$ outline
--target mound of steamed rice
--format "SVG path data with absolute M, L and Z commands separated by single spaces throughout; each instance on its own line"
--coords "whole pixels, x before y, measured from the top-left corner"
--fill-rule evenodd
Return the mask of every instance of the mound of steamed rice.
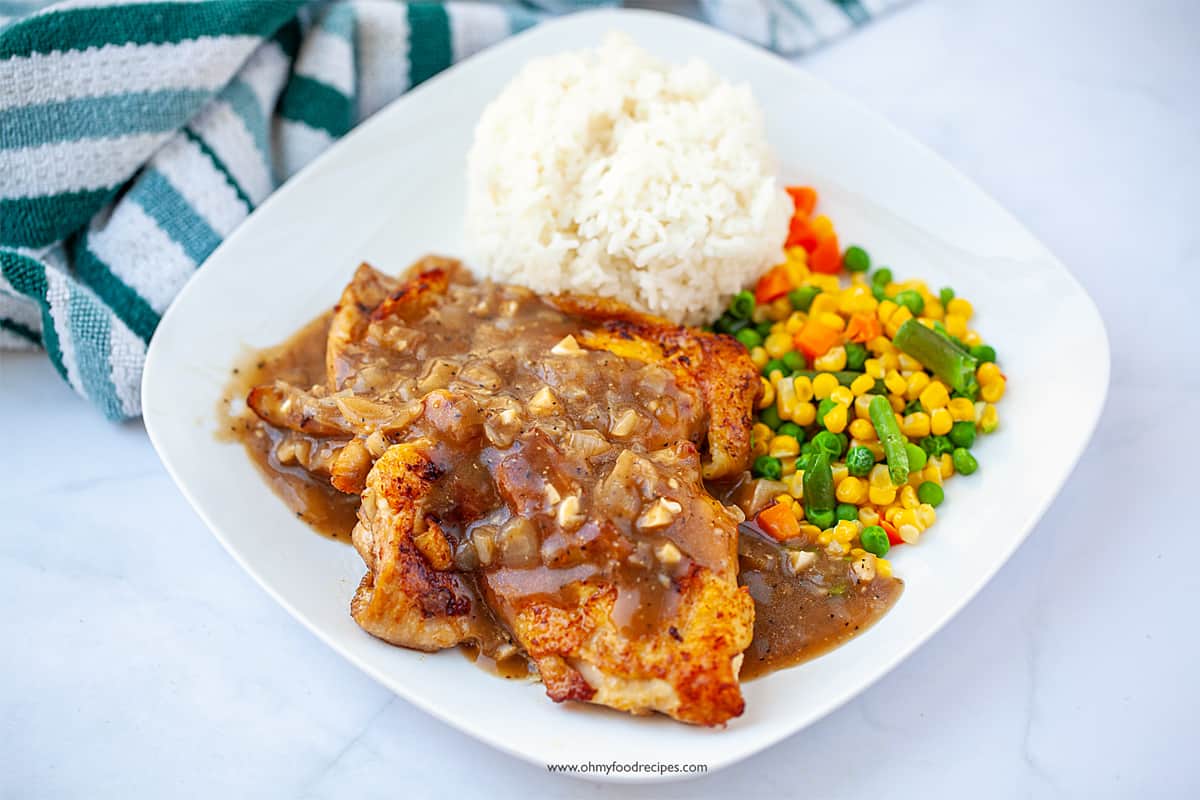
M 481 276 L 546 292 L 570 291 L 615 297 L 639 309 L 685 323 L 698 324 L 716 318 L 732 296 L 779 260 L 793 206 L 775 177 L 773 157 L 765 137 L 762 113 L 747 87 L 729 85 L 699 60 L 676 66 L 657 61 L 626 37 L 613 35 L 597 49 L 567 53 L 530 62 L 481 115 L 468 161 L 468 196 L 465 232 L 469 260 Z

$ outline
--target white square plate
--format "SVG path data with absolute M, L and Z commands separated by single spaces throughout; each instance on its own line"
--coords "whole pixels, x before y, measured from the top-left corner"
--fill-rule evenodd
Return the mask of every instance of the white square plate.
M 532 762 L 704 762 L 711 773 L 797 732 L 863 690 L 931 636 L 970 600 L 1022 542 L 1059 490 L 1092 434 L 1107 392 L 1109 348 L 1098 310 L 1065 268 L 1009 214 L 936 155 L 804 72 L 758 49 L 694 22 L 654 13 L 597 11 L 549 22 L 447 70 L 374 116 L 271 197 L 217 250 L 172 305 L 153 338 L 144 374 L 144 417 L 151 439 L 182 492 L 235 559 L 277 600 L 325 642 L 408 701 L 491 745 Z M 591 707 L 554 705 L 538 685 L 504 682 L 479 671 L 455 651 L 429 656 L 390 646 L 362 632 L 349 616 L 348 603 L 365 568 L 352 548 L 315 536 L 275 498 L 239 446 L 215 440 L 215 408 L 235 360 L 246 348 L 274 344 L 333 303 L 355 266 L 363 259 L 394 273 L 429 250 L 459 255 L 466 153 L 482 109 L 529 58 L 596 44 L 611 29 L 623 30 L 656 55 L 675 61 L 701 56 L 728 80 L 749 83 L 766 113 L 768 132 L 787 182 L 813 184 L 845 243 L 859 242 L 901 277 L 924 277 L 933 286 L 950 285 L 975 303 L 979 328 L 997 348 L 1010 385 L 1001 407 L 1002 430 L 976 447 L 982 467 L 973 478 L 954 481 L 938 523 L 918 546 L 898 549 L 893 564 L 908 585 L 896 608 L 871 630 L 825 657 L 745 685 L 746 714 L 723 730 L 698 729 L 659 718 L 635 718 Z M 654 780 L 643 773 L 612 775 L 613 780 Z

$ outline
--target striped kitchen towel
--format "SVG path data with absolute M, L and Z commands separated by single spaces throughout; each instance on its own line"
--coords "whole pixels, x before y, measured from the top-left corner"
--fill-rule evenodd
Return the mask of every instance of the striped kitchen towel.
M 533 23 L 546 14 L 615 3 L 610 0 L 523 0 L 507 3 L 302 2 L 298 0 L 69 0 L 30 11 L 30 5 L 0 1 L 0 347 L 43 348 L 64 380 L 113 420 L 140 414 L 140 381 L 146 347 L 166 307 L 215 247 L 284 181 L 358 123 L 404 92 L 453 63 Z M 861 24 L 898 0 L 701 0 L 713 22 L 782 52 L 799 52 Z

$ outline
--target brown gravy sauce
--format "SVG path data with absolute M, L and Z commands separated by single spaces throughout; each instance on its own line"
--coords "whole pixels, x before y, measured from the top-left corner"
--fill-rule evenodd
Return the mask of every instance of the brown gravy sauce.
M 894 605 L 904 588 L 901 580 L 878 578 L 866 583 L 856 583 L 849 559 L 834 558 L 815 548 L 813 564 L 793 575 L 785 566 L 787 548 L 762 534 L 749 522 L 739 527 L 739 584 L 748 587 L 756 608 L 753 640 L 746 652 L 740 675 L 744 681 L 820 656 L 870 627 Z M 275 453 L 283 435 L 268 425 L 261 425 L 243 401 L 252 387 L 279 379 L 302 386 L 323 382 L 325 375 L 325 348 L 332 312 L 314 319 L 286 341 L 276 346 L 248 352 L 234 368 L 218 409 L 218 439 L 241 443 L 271 488 L 293 512 L 319 534 L 349 544 L 360 498 L 339 492 L 322 479 L 297 466 L 281 464 Z M 465 645 L 460 648 L 469 659 L 485 670 L 510 680 L 531 678 L 532 666 L 522 654 L 494 658 L 477 646 Z M 634 615 L 644 610 L 634 591 L 614 611 Z M 323 440 L 335 446 L 345 443 L 337 440 Z

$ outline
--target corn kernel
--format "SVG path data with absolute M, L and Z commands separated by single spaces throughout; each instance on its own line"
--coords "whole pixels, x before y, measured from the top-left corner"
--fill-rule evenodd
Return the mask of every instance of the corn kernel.
M 796 398 L 798 402 L 809 402 L 813 396 L 813 392 L 811 380 L 806 376 L 797 376 L 793 378 L 793 385 Z
M 815 359 L 813 365 L 815 370 L 831 372 L 839 371 L 845 368 L 847 359 L 847 355 L 844 346 L 838 345 L 831 348 L 824 354 Z
M 816 541 L 821 534 L 821 530 L 817 526 L 810 524 L 800 526 L 801 535 L 808 541 Z
M 1006 389 L 1006 380 L 1002 377 L 988 384 L 982 386 L 980 390 L 980 395 L 988 404 L 998 402 L 1003 396 Z
M 962 339 L 963 343 L 969 347 L 974 347 L 983 344 L 982 336 L 976 331 L 972 329 L 969 329 Z
M 981 386 L 985 386 L 999 379 L 1004 378 L 998 366 L 993 362 L 986 362 L 978 367 L 976 374 L 978 381 Z
M 775 389 L 771 382 L 764 378 L 760 377 L 760 384 L 762 388 L 762 392 L 758 404 L 758 409 L 764 409 L 770 406 L 774 402 L 775 396 Z
M 826 372 L 822 372 L 814 377 L 812 381 L 813 395 L 816 400 L 822 400 L 828 398 L 832 392 L 839 384 L 835 376 Z
M 906 390 L 907 386 L 907 382 L 897 371 L 893 369 L 886 374 L 884 378 L 884 382 L 887 389 L 894 394 L 903 394 Z
M 875 386 L 875 379 L 869 375 L 863 374 L 854 379 L 849 387 L 850 391 L 853 396 L 862 396 L 872 391 Z
M 837 462 L 831 465 L 831 470 L 832 480 L 835 486 L 839 485 L 843 481 L 849 476 L 848 469 L 843 462 Z
M 749 356 L 751 360 L 759 370 L 766 366 L 770 359 L 764 348 L 760 346 L 756 346 L 750 350 Z
M 878 440 L 864 441 L 852 438 L 848 446 L 853 447 L 859 446 L 864 447 L 872 453 L 877 462 L 884 459 L 884 452 L 882 444 Z
M 901 419 L 900 415 L 906 404 L 902 396 L 900 395 L 888 395 L 888 400 L 897 416 L 898 424 Z
M 974 313 L 972 304 L 964 298 L 960 297 L 955 297 L 947 304 L 946 309 L 947 313 L 960 316 L 965 320 L 969 320 Z
M 786 295 L 771 302 L 769 307 L 768 318 L 777 321 L 783 321 L 792 313 L 793 309 L 790 301 Z
M 848 429 L 850 436 L 857 440 L 864 441 L 870 441 L 875 439 L 877 435 L 873 426 L 868 419 L 857 418 L 853 422 L 849 423 Z
M 822 531 L 817 537 L 817 543 L 822 546 L 829 545 L 833 540 L 833 533 L 831 528 L 830 530 Z
M 781 461 L 781 478 L 786 478 L 796 473 L 796 458 L 783 458 Z
M 847 424 L 848 410 L 847 406 L 836 404 L 833 409 L 827 412 L 823 421 L 824 426 L 832 433 L 842 433 L 846 428 Z
M 967 328 L 967 322 L 966 318 L 958 314 L 952 313 L 947 313 L 944 320 L 944 325 L 946 329 L 947 333 L 958 338 L 965 336 Z
M 785 493 L 779 493 L 774 497 L 774 501 L 777 503 L 790 506 L 794 503 L 794 498 Z
M 880 360 L 884 366 L 885 372 L 899 371 L 899 361 L 896 352 L 883 352 L 880 356 Z
M 936 511 L 932 505 L 926 503 L 918 504 L 916 511 L 917 520 L 925 531 L 934 524 L 937 518 Z
M 887 488 L 894 488 L 888 468 L 885 464 L 876 464 L 871 470 L 869 474 L 870 487 Z
M 789 377 L 775 380 L 776 403 L 779 415 L 783 419 L 791 419 L 798 404 L 795 387 L 795 380 Z
M 854 406 L 856 418 L 863 419 L 869 419 L 869 405 L 874 396 L 868 395 L 864 395 L 855 398 Z
M 840 314 L 832 312 L 822 312 L 817 318 L 819 322 L 827 327 L 840 331 L 844 330 L 845 326 L 845 320 Z
M 928 481 L 940 485 L 942 484 L 942 480 L 940 468 L 937 459 L 930 459 L 921 473 L 923 481 Z
M 798 263 L 788 258 L 784 265 L 784 269 L 789 281 L 792 286 L 800 286 L 809 276 L 809 271 L 804 263 Z M 797 249 L 804 253 L 803 248 L 792 248 Z
M 920 471 L 910 471 L 907 484 L 915 489 L 919 487 L 924 481 Z
M 859 524 L 855 521 L 841 520 L 836 525 L 834 529 L 834 538 L 843 544 L 847 544 L 855 539 L 858 534 Z
M 933 435 L 944 435 L 948 434 L 952 427 L 954 421 L 949 411 L 945 408 L 936 408 L 930 415 L 930 430 Z
M 903 525 L 898 527 L 898 533 L 901 539 L 907 544 L 916 544 L 919 540 L 921 532 L 915 525 Z
M 894 338 L 902 324 L 913 318 L 913 315 L 907 306 L 901 306 L 896 312 L 891 315 L 885 326 L 885 331 L 889 337 Z
M 865 526 L 877 525 L 879 521 L 879 515 L 877 510 L 872 506 L 867 505 L 859 508 L 858 517 L 859 521 Z
M 795 458 L 799 453 L 799 443 L 794 437 L 787 435 L 776 435 L 771 439 L 769 449 L 769 455 L 776 458 Z
M 946 385 L 938 380 L 933 380 L 919 393 L 919 398 L 922 405 L 926 410 L 931 411 L 945 408 L 950 400 L 948 391 Z
M 786 332 L 786 326 L 784 322 L 776 322 L 770 326 L 769 333 L 781 333 Z
M 945 309 L 938 299 L 926 300 L 926 302 L 921 316 L 932 321 L 944 319 Z
M 880 322 L 886 324 L 892 315 L 899 309 L 899 305 L 889 300 L 884 300 L 879 302 L 876 313 Z
M 875 380 L 880 380 L 884 378 L 885 372 L 883 366 L 879 360 L 873 358 L 865 360 L 864 365 L 865 374 Z
M 815 297 L 810 307 L 809 314 L 811 318 L 818 318 L 821 314 L 828 313 L 836 313 L 838 306 L 837 290 L 830 292 L 823 292 Z
M 784 332 L 776 332 L 767 336 L 763 346 L 769 356 L 774 359 L 782 358 L 785 354 L 793 349 L 792 341 L 792 337 Z
M 832 222 L 827 216 L 822 214 L 814 217 L 810 223 L 810 228 L 818 240 L 827 238 L 835 231 Z
M 989 402 L 985 407 L 979 421 L 980 430 L 984 433 L 992 433 L 997 429 L 999 421 L 997 408 Z
M 752 440 L 756 443 L 764 443 L 769 444 L 770 440 L 774 437 L 774 433 L 771 428 L 763 423 L 760 422 L 753 425 L 751 434 Z
M 798 522 L 805 520 L 805 511 L 802 503 L 793 503 L 791 507 L 792 514 Z
M 806 320 L 806 316 L 803 312 L 795 311 L 787 319 L 784 324 L 784 332 L 793 335 L 801 330 L 804 325 Z
M 802 246 L 794 246 L 784 249 L 785 257 L 787 261 L 802 265 L 807 264 L 808 253 Z
M 950 399 L 947 407 L 954 421 L 973 421 L 975 417 L 974 405 L 971 400 L 963 397 Z
M 806 427 L 810 425 L 815 421 L 816 413 L 816 406 L 810 402 L 801 402 L 796 404 L 789 419 L 802 427 Z
M 875 298 L 868 293 L 854 298 L 849 309 L 850 313 L 864 313 L 869 314 L 875 312 L 878 302 Z
M 930 383 L 930 378 L 928 374 L 922 371 L 918 371 L 912 373 L 908 378 L 905 393 L 906 398 L 911 401 L 917 399 L 924 390 Z M 904 357 L 902 355 L 901 359 L 903 368 L 903 361 Z
M 898 528 L 904 525 L 916 525 L 916 516 L 913 509 L 905 507 L 900 509 L 889 521 Z
M 848 407 L 853 403 L 854 396 L 851 390 L 847 387 L 839 385 L 830 394 L 830 399 L 834 400 L 835 402 Z
M 876 557 L 875 566 L 876 564 L 876 574 L 877 578 L 890 579 L 893 577 L 893 573 L 890 561 L 882 558 Z
M 891 524 L 893 523 L 897 515 L 903 510 L 901 506 L 897 505 L 890 505 L 882 510 L 882 515 L 885 520 Z
M 900 353 L 898 357 L 900 364 L 900 370 L 907 372 L 918 372 L 924 369 L 922 364 L 916 359 L 904 353 Z
M 919 504 L 917 497 L 915 488 L 910 485 L 905 485 L 899 492 L 900 501 L 904 508 L 909 509 L 916 508 Z
M 940 457 L 938 466 L 943 480 L 954 475 L 954 468 L 952 458 L 949 453 L 943 453 Z
M 911 439 L 918 439 L 930 435 L 930 418 L 928 414 L 921 412 L 915 412 L 903 418 L 900 424 L 901 431 Z
M 787 493 L 792 497 L 798 500 L 803 499 L 803 471 L 797 471 L 787 477 L 782 481 L 785 484 Z
M 868 485 L 858 477 L 848 476 L 841 483 L 837 485 L 836 494 L 837 499 L 841 502 L 859 505 L 866 501 L 868 493 Z

